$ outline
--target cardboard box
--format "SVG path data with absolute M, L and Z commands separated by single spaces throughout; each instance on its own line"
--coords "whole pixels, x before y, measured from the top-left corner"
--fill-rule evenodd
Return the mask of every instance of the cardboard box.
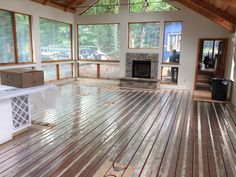
M 1 84 L 20 88 L 26 88 L 36 86 L 44 85 L 44 73 L 43 71 L 27 69 L 9 69 L 11 70 L 6 70 L 0 71 L 1 73 Z

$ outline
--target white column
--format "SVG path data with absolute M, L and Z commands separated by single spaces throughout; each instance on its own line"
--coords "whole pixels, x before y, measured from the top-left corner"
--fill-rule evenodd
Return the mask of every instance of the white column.
M 129 6 L 127 5 L 124 5 L 120 6 L 119 18 L 123 20 L 120 20 L 120 71 L 119 76 L 120 78 L 125 77 L 126 69 L 126 53 L 128 46 L 128 19 L 127 19 L 129 16 Z M 127 0 L 120 0 L 120 3 L 123 4 L 128 4 L 129 1 Z
M 33 15 L 32 18 L 32 33 L 33 41 L 34 57 L 34 61 L 36 64 L 36 69 L 41 69 L 42 64 L 41 63 L 41 54 L 40 37 L 40 31 L 39 16 Z

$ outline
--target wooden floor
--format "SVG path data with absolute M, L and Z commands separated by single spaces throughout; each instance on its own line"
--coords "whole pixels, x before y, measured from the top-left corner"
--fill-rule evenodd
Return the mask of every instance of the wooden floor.
M 71 177 L 78 176 L 117 177 L 122 176 L 127 177 L 134 176 L 157 177 L 161 176 L 170 177 L 231 177 L 236 176 L 236 119 L 235 114 L 228 105 L 217 103 L 193 102 L 191 94 L 186 91 L 167 90 L 151 91 L 131 90 L 113 87 L 114 88 L 84 86 L 76 82 L 60 86 L 60 96 L 56 110 L 44 108 L 33 110 L 33 119 L 39 122 L 49 123 L 55 127 L 34 126 L 27 132 L 19 135 L 12 141 L 0 146 L 0 176 L 56 176 Z

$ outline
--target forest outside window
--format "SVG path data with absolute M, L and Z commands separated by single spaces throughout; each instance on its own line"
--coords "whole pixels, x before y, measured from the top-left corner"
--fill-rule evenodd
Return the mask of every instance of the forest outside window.
M 12 12 L 10 11 L 0 10 L 0 64 L 9 64 L 28 63 L 32 63 L 33 61 L 32 43 L 31 28 L 31 17 L 28 15 Z
M 83 13 L 81 14 L 84 15 L 112 15 L 117 14 L 119 13 L 120 5 L 119 6 L 120 2 L 119 0 L 100 0 L 98 1 L 92 6 Z
M 41 18 L 40 19 L 40 33 L 41 51 L 42 61 L 49 61 L 68 60 L 72 60 L 72 28 L 70 24 L 55 21 L 47 19 Z
M 97 25 L 79 25 L 78 28 L 78 47 L 79 59 L 86 60 L 100 60 L 109 61 L 113 60 L 117 61 L 119 60 L 120 46 L 120 33 L 119 24 L 101 24 Z
M 165 0 L 130 0 L 130 13 L 138 13 L 147 12 L 164 11 L 174 11 L 178 10 L 178 9 L 164 1 Z
M 130 23 L 129 26 L 129 48 L 145 48 L 154 49 L 159 48 L 160 34 L 160 23 L 158 22 L 148 22 L 144 23 Z
M 179 64 L 180 60 L 181 39 L 182 33 L 182 22 L 165 22 L 164 42 L 163 57 L 163 63 Z

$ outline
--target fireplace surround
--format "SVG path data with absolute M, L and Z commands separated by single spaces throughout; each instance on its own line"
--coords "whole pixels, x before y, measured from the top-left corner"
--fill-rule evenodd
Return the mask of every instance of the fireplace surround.
M 146 53 L 127 53 L 126 56 L 126 73 L 125 77 L 120 79 L 121 83 L 121 86 L 128 87 L 134 87 L 156 89 L 158 86 L 159 80 L 157 79 L 158 67 L 158 54 Z

